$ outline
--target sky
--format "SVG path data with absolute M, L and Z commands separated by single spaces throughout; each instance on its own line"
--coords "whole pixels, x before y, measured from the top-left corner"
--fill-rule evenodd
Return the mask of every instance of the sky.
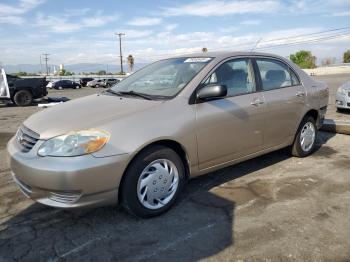
M 62 64 L 87 63 L 118 64 L 119 48 L 116 33 L 121 32 L 125 33 L 122 39 L 123 55 L 133 54 L 136 63 L 150 62 L 176 54 L 199 52 L 204 46 L 210 51 L 220 50 L 225 51 L 249 50 L 256 46 L 256 50 L 279 54 L 285 56 L 301 49 L 311 50 L 320 62 L 324 57 L 336 57 L 339 63 L 345 50 L 350 49 L 350 0 L 332 0 L 326 1 L 312 0 L 252 0 L 248 1 L 242 0 L 167 0 L 159 1 L 153 0 L 133 1 L 77 0 L 73 1 L 63 0 L 58 1 L 48 0 L 0 0 L 0 63 L 5 64 L 38 64 L 42 53 L 50 53 L 50 63 Z M 288 46 L 266 47 L 272 44 L 283 44 L 289 41 L 312 39 L 318 35 L 307 35 L 315 33 L 348 26 L 345 36 L 320 42 Z M 299 36 L 298 38 L 280 38 Z

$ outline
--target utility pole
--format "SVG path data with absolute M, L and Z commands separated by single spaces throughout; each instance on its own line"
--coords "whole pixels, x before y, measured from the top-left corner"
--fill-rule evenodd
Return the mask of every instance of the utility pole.
M 40 54 L 40 74 L 42 74 L 42 57 Z
M 120 60 L 121 74 L 124 74 L 123 69 L 122 53 L 121 41 L 121 37 L 126 34 L 124 33 L 115 33 L 116 36 L 117 34 L 119 38 L 119 42 L 120 56 Z
M 48 62 L 49 58 L 47 57 L 51 54 L 46 53 L 42 54 L 46 57 L 44 57 L 46 68 L 46 75 L 47 77 L 49 73 L 48 68 Z

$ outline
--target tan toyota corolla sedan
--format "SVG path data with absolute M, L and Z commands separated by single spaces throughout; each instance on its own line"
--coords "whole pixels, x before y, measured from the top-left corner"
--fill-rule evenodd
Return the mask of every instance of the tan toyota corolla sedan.
M 149 65 L 131 75 L 105 92 L 74 100 L 37 113 L 28 118 L 7 145 L 9 160 L 14 180 L 25 195 L 40 203 L 54 207 L 69 208 L 109 204 L 119 202 L 132 214 L 142 217 L 149 217 L 161 214 L 170 208 L 181 192 L 187 179 L 288 146 L 294 156 L 305 157 L 313 151 L 317 132 L 325 115 L 328 99 L 328 89 L 324 84 L 316 82 L 290 61 L 276 55 L 246 52 L 204 53 L 165 59 Z

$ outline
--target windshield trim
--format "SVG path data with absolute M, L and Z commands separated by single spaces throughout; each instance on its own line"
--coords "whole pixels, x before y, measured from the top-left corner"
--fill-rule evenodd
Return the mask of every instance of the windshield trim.
M 175 59 L 179 59 L 198 58 L 211 58 L 184 86 L 183 88 L 173 95 L 172 96 L 160 95 L 159 95 L 157 99 L 162 100 L 170 100 L 174 98 L 180 94 L 189 84 L 197 75 L 215 59 L 215 57 L 209 56 L 202 56 L 204 57 L 198 56 L 181 56 L 177 57 L 172 57 L 155 61 L 137 70 L 132 74 L 134 74 L 140 71 L 145 69 L 145 68 L 154 64 L 161 61 L 165 61 Z M 130 76 L 126 77 L 119 82 L 114 85 L 109 89 L 111 89 L 115 86 L 116 86 L 129 77 Z M 117 92 L 119 91 L 112 90 L 112 91 Z M 156 97 L 157 97 L 157 95 L 153 95 Z

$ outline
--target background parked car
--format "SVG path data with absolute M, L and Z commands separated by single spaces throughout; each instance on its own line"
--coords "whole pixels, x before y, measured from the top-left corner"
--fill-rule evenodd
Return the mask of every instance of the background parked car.
M 85 87 L 87 84 L 89 82 L 95 79 L 93 78 L 81 78 L 79 82 L 82 87 Z
M 33 99 L 38 99 L 43 97 L 47 95 L 46 82 L 46 78 L 20 78 L 16 76 L 8 75 L 5 73 L 4 69 L 0 69 L 0 101 L 11 102 L 11 101 L 18 106 L 26 106 L 30 105 L 33 101 Z
M 350 109 L 350 81 L 343 84 L 343 85 L 338 88 L 336 95 L 336 104 L 335 102 L 338 111 L 345 109 Z
M 97 87 L 95 88 L 101 87 L 105 87 L 105 79 L 96 79 L 94 80 L 93 80 L 89 82 L 88 82 L 86 86 L 94 88 Z
M 50 88 L 53 88 L 61 90 L 61 89 L 66 88 L 70 88 L 77 89 L 81 88 L 81 86 L 80 84 L 73 81 L 67 80 L 58 80 L 60 81 L 53 82 Z
M 49 81 L 46 86 L 46 87 L 51 89 L 54 82 L 55 81 Z
M 121 81 L 119 79 L 115 79 L 111 78 L 109 79 L 105 79 L 105 80 L 104 84 L 105 82 L 105 87 L 109 87 L 113 85 L 118 83 L 119 82 Z

